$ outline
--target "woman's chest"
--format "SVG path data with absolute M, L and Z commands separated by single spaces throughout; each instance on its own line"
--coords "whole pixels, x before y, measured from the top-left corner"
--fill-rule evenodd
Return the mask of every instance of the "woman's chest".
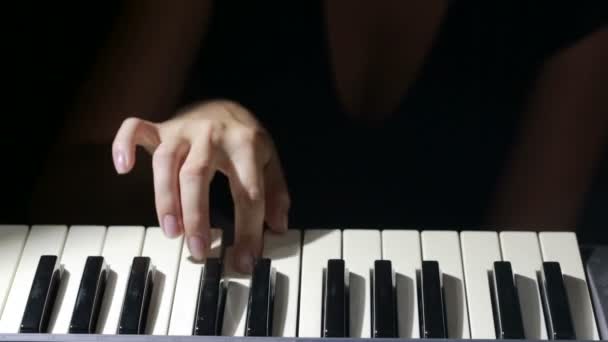
M 330 71 L 341 107 L 351 118 L 366 121 L 381 121 L 391 115 L 418 76 L 433 46 L 447 9 L 447 0 L 415 1 L 361 1 L 333 0 L 324 2 L 325 27 Z

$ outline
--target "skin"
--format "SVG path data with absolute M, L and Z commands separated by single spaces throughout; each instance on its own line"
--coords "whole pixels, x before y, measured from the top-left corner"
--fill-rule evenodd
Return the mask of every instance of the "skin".
M 288 225 L 289 196 L 278 156 L 269 135 L 246 109 L 230 101 L 210 101 L 189 109 L 175 118 L 159 124 L 137 118 L 130 118 L 124 121 L 113 142 L 113 159 L 118 173 L 129 173 L 135 163 L 135 146 L 142 146 L 153 155 L 155 202 L 159 221 L 167 237 L 176 237 L 185 233 L 189 249 L 195 259 L 204 259 L 210 247 L 209 188 L 214 173 L 218 171 L 227 176 L 235 206 L 235 249 L 237 253 L 237 267 L 243 272 L 250 272 L 253 267 L 254 258 L 261 253 L 264 220 L 274 232 L 284 232 Z
M 228 177 L 233 198 L 235 202 L 237 269 L 246 273 L 251 270 L 253 258 L 261 252 L 264 221 L 275 232 L 287 230 L 290 195 L 282 173 L 280 160 L 270 136 L 247 109 L 227 98 L 201 103 L 175 111 L 174 105 L 199 43 L 205 35 L 212 1 L 184 1 L 168 7 L 163 1 L 149 1 L 143 11 L 140 4 L 128 3 L 123 21 L 110 41 L 118 43 L 107 48 L 103 61 L 93 74 L 74 113 L 89 112 L 89 116 L 76 115 L 63 135 L 68 143 L 112 144 L 112 157 L 118 174 L 128 174 L 134 168 L 136 146 L 143 146 L 152 156 L 155 202 L 158 220 L 169 238 L 185 234 L 193 257 L 200 259 L 205 258 L 209 245 L 209 181 L 219 171 Z M 495 227 L 542 230 L 572 229 L 607 139 L 608 125 L 608 100 L 604 93 L 608 86 L 608 67 L 599 60 L 607 60 L 608 31 L 604 29 L 593 34 L 551 58 L 543 67 L 530 97 L 521 139 L 514 147 L 488 220 Z M 341 101 L 354 119 L 379 122 L 390 113 L 413 80 L 430 48 L 447 7 L 444 1 L 407 2 L 403 1 L 381 2 L 331 0 L 325 6 L 334 77 Z M 148 25 L 160 16 L 166 16 L 166 25 Z M 109 105 L 105 98 L 121 98 Z M 340 11 L 348 4 L 350 11 Z M 147 39 L 153 35 L 159 39 Z

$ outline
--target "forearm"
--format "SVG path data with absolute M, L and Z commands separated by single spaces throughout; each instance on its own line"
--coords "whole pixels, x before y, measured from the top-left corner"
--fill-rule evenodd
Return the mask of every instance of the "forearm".
M 504 177 L 499 186 L 491 218 L 491 224 L 507 228 L 552 229 L 574 230 L 586 195 L 593 180 L 598 163 L 605 153 L 608 131 L 608 69 L 605 62 L 608 58 L 608 31 L 604 30 L 594 34 L 575 46 L 554 57 L 541 72 L 527 109 L 520 141 L 515 146 Z
M 209 17 L 212 9 L 212 0 L 190 0 L 177 2 L 155 1 L 135 1 L 127 2 L 114 30 L 110 34 L 95 63 L 86 79 L 68 116 L 61 140 L 72 143 L 110 143 L 121 122 L 128 116 L 136 115 L 154 120 L 164 119 L 170 114 L 181 91 L 191 64 L 206 31 Z

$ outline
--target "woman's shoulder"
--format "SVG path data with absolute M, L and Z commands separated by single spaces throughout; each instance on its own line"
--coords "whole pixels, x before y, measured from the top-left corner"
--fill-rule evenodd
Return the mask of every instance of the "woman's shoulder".
M 601 29 L 608 27 L 608 1 L 596 0 L 565 1 L 557 0 L 541 0 L 537 1 L 515 0 L 508 1 L 476 2 L 459 2 L 453 1 L 456 6 L 468 7 L 473 12 L 482 13 L 485 17 L 483 21 L 492 25 L 497 39 L 503 39 L 504 44 L 518 44 L 510 47 L 524 49 L 528 58 L 537 59 L 545 59 L 572 45 L 591 34 Z M 478 7 L 476 11 L 473 7 Z

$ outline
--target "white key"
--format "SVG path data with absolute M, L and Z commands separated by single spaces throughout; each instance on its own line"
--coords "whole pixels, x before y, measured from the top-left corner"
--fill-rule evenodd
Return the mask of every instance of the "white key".
M 43 226 L 41 225 L 32 227 L 26 241 L 23 251 L 5 306 L 0 324 L 0 332 L 7 333 L 18 333 L 20 325 L 39 260 L 42 255 L 57 255 L 60 259 L 67 232 L 67 226 Z
M 496 339 L 491 293 L 488 276 L 493 269 L 493 262 L 502 260 L 498 236 L 496 232 L 468 231 L 463 231 L 460 235 L 468 307 L 470 326 L 471 338 L 476 339 Z
M 154 284 L 149 306 L 146 328 L 146 334 L 151 335 L 166 335 L 168 330 L 170 316 L 173 303 L 174 293 L 179 265 L 184 239 L 182 234 L 176 238 L 167 238 L 160 227 L 149 227 L 146 231 L 143 249 L 142 256 L 150 258 L 155 270 Z
M 58 291 L 53 312 L 49 321 L 49 332 L 57 334 L 64 334 L 68 333 L 73 311 L 85 264 L 88 256 L 96 256 L 100 255 L 106 232 L 106 228 L 102 226 L 72 226 L 69 230 L 60 262 L 64 269 L 63 277 Z
M 300 266 L 301 231 L 293 229 L 281 234 L 275 234 L 270 232 L 266 232 L 264 238 L 264 257 L 271 259 L 271 265 L 276 273 L 272 336 L 291 337 L 296 337 L 299 290 Z
M 398 330 L 400 338 L 419 338 L 419 322 L 417 294 L 417 274 L 421 269 L 421 254 L 420 235 L 418 231 L 414 230 L 384 230 L 382 233 L 382 258 L 391 261 L 395 274 L 395 284 L 397 300 L 398 316 Z
M 542 263 L 542 259 L 537 234 L 534 232 L 514 231 L 512 232 L 500 232 L 500 241 L 503 260 L 510 262 L 514 276 L 519 298 L 525 338 L 533 340 L 547 339 L 547 333 L 545 321 L 538 283 L 537 272 L 541 271 Z
M 4 305 L 12 283 L 17 266 L 19 262 L 29 229 L 29 227 L 24 225 L 0 225 L 0 310 L 0 318 L 2 315 Z
M 350 328 L 350 337 L 357 338 L 367 338 L 371 337 L 371 279 L 370 274 L 374 267 L 374 260 L 381 260 L 381 240 L 380 231 L 376 230 L 343 230 L 343 258 L 349 273 L 350 319 L 349 330 Z
M 438 262 L 440 270 L 442 273 L 442 283 L 445 295 L 444 300 L 446 308 L 448 338 L 469 338 L 470 334 L 469 322 L 467 306 L 467 299 L 464 288 L 464 280 L 459 237 L 457 231 L 422 231 L 421 236 L 422 244 L 423 260 L 434 260 Z
M 299 326 L 298 337 L 321 337 L 322 321 L 321 323 L 323 294 L 323 273 L 329 259 L 341 259 L 342 255 L 342 234 L 340 230 L 305 230 L 302 251 L 301 291 L 300 296 L 299 321 Z
M 200 279 L 204 270 L 204 262 L 196 262 L 191 260 L 189 250 L 185 242 L 183 245 L 178 276 L 176 284 L 168 335 L 179 336 L 187 336 L 192 335 L 197 301 L 199 291 Z M 211 236 L 212 240 L 211 244 L 210 257 L 221 257 L 222 235 L 221 229 L 211 229 Z
M 234 256 L 233 247 L 229 247 L 225 249 L 224 268 L 224 279 L 227 289 L 222 328 L 222 336 L 244 336 L 245 332 L 248 303 L 249 292 L 251 280 L 251 276 L 242 274 L 236 271 L 233 266 L 233 262 Z
M 587 283 L 584 269 L 580 253 L 578 241 L 574 232 L 540 232 L 539 237 L 543 257 L 543 261 L 554 261 L 559 262 L 562 272 L 571 312 L 577 340 L 598 340 L 599 336 Z
M 108 334 L 113 335 L 117 333 L 120 314 L 133 258 L 141 254 L 144 238 L 145 230 L 143 226 L 112 226 L 108 228 L 102 254 L 110 269 L 103 300 L 101 305 L 97 327 L 97 332 L 101 334 Z

